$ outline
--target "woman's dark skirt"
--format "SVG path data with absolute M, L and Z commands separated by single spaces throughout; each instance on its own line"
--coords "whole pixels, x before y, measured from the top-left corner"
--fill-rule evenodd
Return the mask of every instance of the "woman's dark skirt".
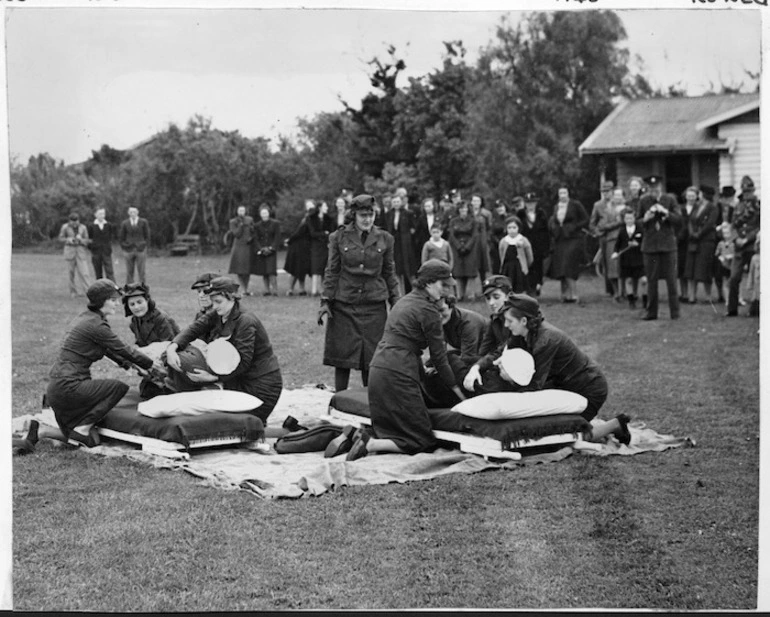
M 332 318 L 328 320 L 326 329 L 323 365 L 367 371 L 377 345 L 382 337 L 387 317 L 386 302 L 370 304 L 352 304 L 336 301 L 332 305 Z
M 225 389 L 243 392 L 253 395 L 263 401 L 262 405 L 249 413 L 259 418 L 266 424 L 266 420 L 275 407 L 282 392 L 283 382 L 280 370 L 276 370 L 255 378 L 250 378 L 246 376 L 242 379 L 232 380 L 225 385 Z
M 554 243 L 548 276 L 554 279 L 560 279 L 565 278 L 574 279 L 578 279 L 584 260 L 584 238 L 574 238 L 572 239 L 560 239 Z
M 273 276 L 277 275 L 277 253 L 273 253 L 267 256 L 254 254 L 252 257 L 251 269 L 251 273 L 255 275 L 268 276 Z
M 57 423 L 64 434 L 68 436 L 71 431 L 78 426 L 98 423 L 110 410 L 114 408 L 127 392 L 129 386 L 121 381 L 113 379 L 88 379 L 82 380 L 62 379 L 49 382 L 46 395 L 46 400 L 53 410 Z
M 375 436 L 381 439 L 391 439 L 404 453 L 413 454 L 434 449 L 438 444 L 432 432 L 430 417 L 423 399 L 419 376 L 413 378 L 398 372 L 375 366 L 370 369 L 368 388 L 369 409 Z

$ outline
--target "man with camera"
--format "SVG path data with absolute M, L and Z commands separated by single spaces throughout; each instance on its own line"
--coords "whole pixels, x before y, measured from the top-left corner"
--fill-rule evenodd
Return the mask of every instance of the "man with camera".
M 680 309 L 677 285 L 677 249 L 676 230 L 681 222 L 681 214 L 675 197 L 662 191 L 661 180 L 658 176 L 650 176 L 644 179 L 650 190 L 640 198 L 639 210 L 640 222 L 644 231 L 641 248 L 643 256 L 645 273 L 648 281 L 648 304 L 642 320 L 655 320 L 658 316 L 658 282 L 661 278 L 665 280 L 667 289 L 670 314 L 671 319 L 679 319 Z

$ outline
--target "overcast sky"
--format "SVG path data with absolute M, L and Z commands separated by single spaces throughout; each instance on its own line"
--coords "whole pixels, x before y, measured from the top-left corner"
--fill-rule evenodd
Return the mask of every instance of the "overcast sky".
M 440 64 L 444 40 L 462 39 L 473 61 L 479 50 L 493 39 L 496 26 L 505 13 L 515 22 L 522 13 L 494 11 L 296 10 L 235 9 L 57 8 L 25 8 L 6 11 L 10 151 L 23 162 L 31 155 L 45 151 L 67 163 L 81 162 L 104 143 L 123 150 L 167 127 L 170 121 L 183 126 L 196 112 L 211 118 L 216 128 L 239 131 L 248 137 L 293 133 L 296 117 L 341 109 L 338 96 L 356 105 L 369 90 L 366 61 L 375 56 L 385 57 L 388 44 L 394 44 L 407 65 L 406 75 L 422 76 Z M 677 83 L 696 96 L 714 85 L 747 82 L 744 71 L 760 71 L 760 22 L 758 10 L 654 10 L 618 11 L 627 31 L 629 51 L 643 57 L 646 77 L 657 87 Z

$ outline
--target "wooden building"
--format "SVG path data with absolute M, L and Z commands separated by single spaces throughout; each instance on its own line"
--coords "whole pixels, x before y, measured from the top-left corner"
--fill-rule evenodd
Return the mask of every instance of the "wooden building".
M 745 174 L 752 178 L 757 188 L 757 195 L 761 196 L 760 157 L 760 93 L 624 100 L 579 147 L 580 156 L 600 156 L 602 161 L 602 176 L 599 180 L 613 180 L 617 186 L 626 187 L 631 176 L 659 175 L 663 180 L 664 190 L 679 196 L 688 185 L 709 185 L 716 189 L 730 185 L 740 192 L 740 180 Z

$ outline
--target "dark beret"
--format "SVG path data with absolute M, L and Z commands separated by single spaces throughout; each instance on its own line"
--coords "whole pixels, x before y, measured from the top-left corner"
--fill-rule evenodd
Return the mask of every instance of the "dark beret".
M 452 276 L 452 271 L 448 263 L 438 259 L 429 259 L 421 265 L 417 272 L 417 278 L 429 283 L 438 280 L 444 280 L 451 284 L 456 284 Z
M 501 275 L 492 275 L 483 281 L 482 286 L 482 291 L 484 295 L 495 289 L 500 289 L 507 293 L 511 291 L 512 287 L 511 281 L 507 276 Z
M 537 194 L 533 192 L 529 192 L 525 194 L 524 199 L 527 202 L 535 202 L 539 199 Z
M 539 304 L 537 300 L 526 294 L 522 293 L 509 293 L 506 299 L 504 306 L 505 310 L 512 308 L 529 318 L 534 318 L 539 314 L 540 310 Z
M 191 287 L 191 289 L 197 289 L 207 287 L 211 281 L 220 275 L 213 273 L 204 273 L 199 276 L 195 281 Z
M 101 307 L 107 299 L 120 296 L 120 289 L 113 281 L 103 278 L 96 281 L 87 288 L 86 295 L 90 304 Z
M 354 197 L 350 204 L 349 209 L 353 213 L 368 210 L 374 211 L 375 200 L 371 195 L 361 194 Z
M 204 292 L 208 295 L 220 293 L 237 293 L 239 288 L 239 284 L 231 278 L 223 276 L 219 276 L 211 280 L 207 287 L 204 288 Z

